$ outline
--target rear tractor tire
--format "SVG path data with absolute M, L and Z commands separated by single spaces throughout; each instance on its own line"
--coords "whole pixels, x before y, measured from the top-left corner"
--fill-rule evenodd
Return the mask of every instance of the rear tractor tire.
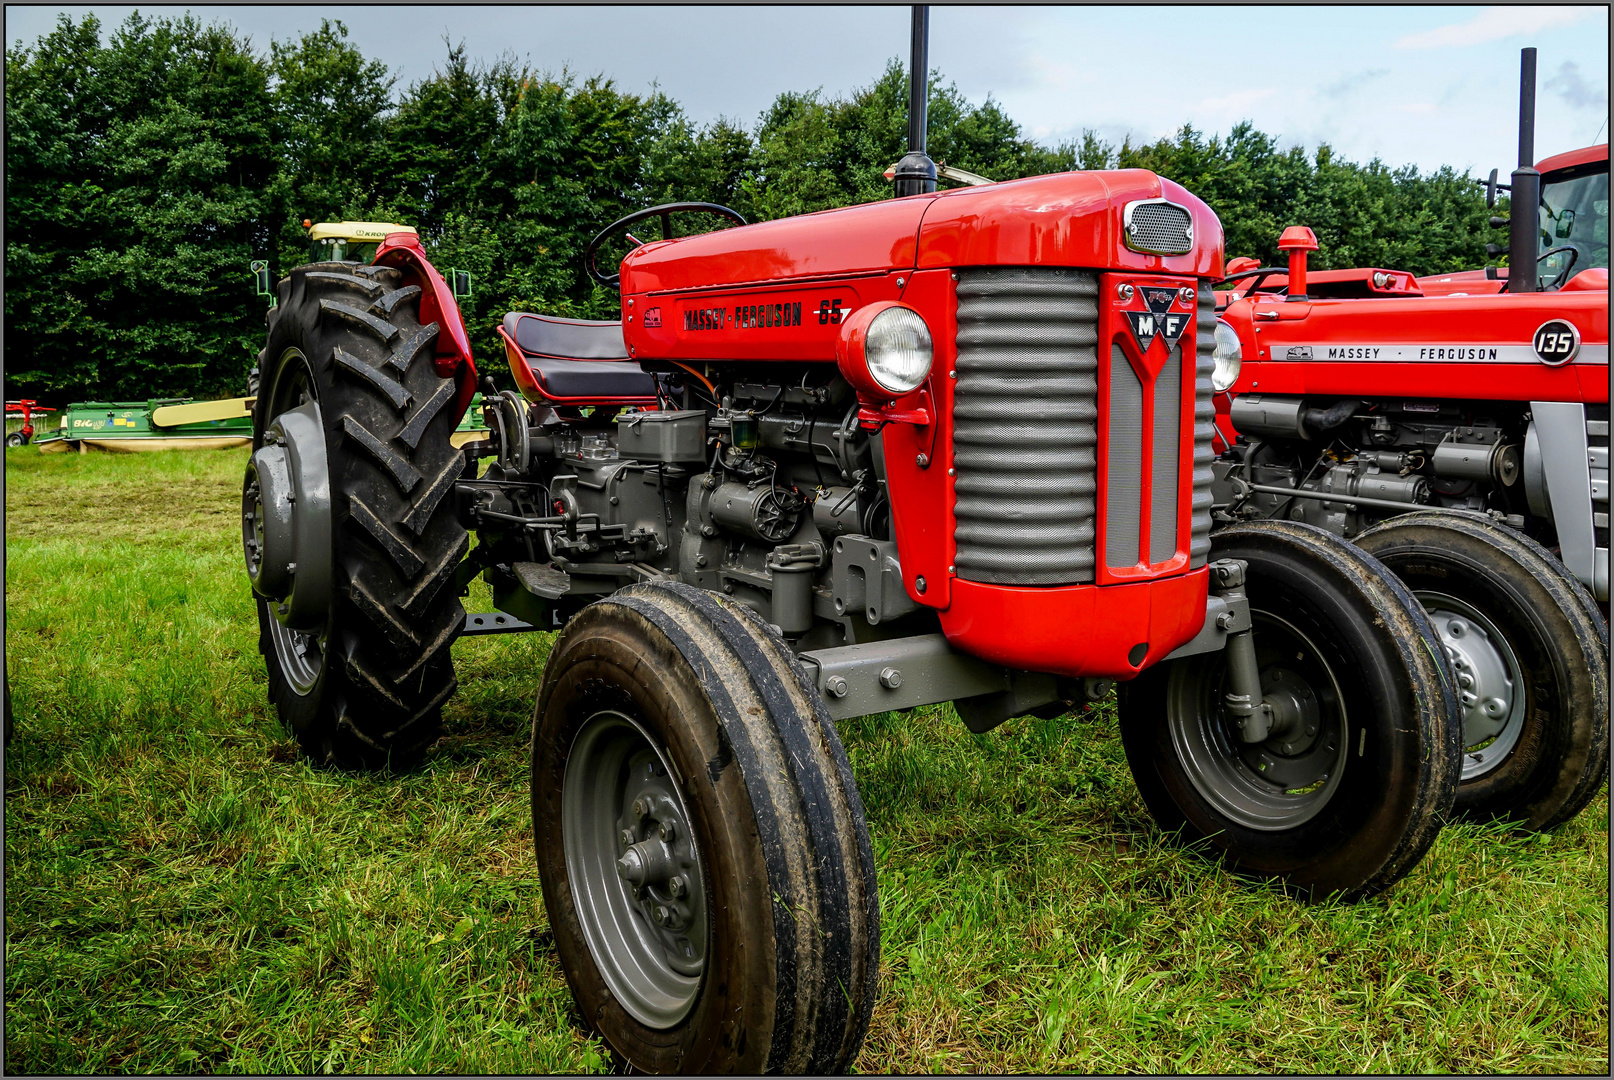
M 1538 543 L 1492 522 L 1450 513 L 1422 511 L 1393 518 L 1362 533 L 1355 542 L 1390 568 L 1421 602 L 1446 648 L 1455 672 L 1464 748 L 1456 811 L 1471 820 L 1508 820 L 1528 829 L 1549 829 L 1570 820 L 1594 798 L 1607 775 L 1609 758 L 1608 631 L 1582 586 Z
M 741 605 L 683 583 L 661 583 L 628 587 L 578 613 L 554 643 L 534 714 L 531 786 L 536 852 L 545 904 L 562 966 L 582 1017 L 630 1067 L 644 1072 L 841 1073 L 853 1063 L 868 1027 L 878 983 L 879 909 L 873 858 L 864 815 L 844 751 L 825 707 L 781 638 Z
M 1245 743 L 1223 711 L 1228 655 L 1222 651 L 1161 663 L 1121 688 L 1122 742 L 1141 796 L 1159 825 L 1188 844 L 1212 847 L 1235 872 L 1282 881 L 1306 898 L 1358 899 L 1385 889 L 1413 868 L 1432 844 L 1453 804 L 1459 769 L 1459 730 L 1451 672 L 1430 622 L 1411 595 L 1379 561 L 1320 529 L 1295 523 L 1262 521 L 1232 526 L 1214 533 L 1212 558 L 1243 560 L 1262 693 L 1274 709 L 1272 731 L 1263 742 Z
M 463 468 L 463 454 L 452 446 L 454 383 L 438 376 L 433 362 L 438 326 L 418 323 L 419 288 L 402 285 L 398 270 L 347 263 L 320 263 L 297 268 L 279 284 L 279 302 L 269 313 L 268 345 L 260 357 L 262 380 L 254 411 L 254 448 L 243 491 L 243 538 L 248 572 L 258 604 L 261 651 L 268 669 L 270 698 L 306 753 L 318 761 L 358 767 L 409 766 L 436 739 L 442 705 L 457 687 L 449 648 L 463 625 L 463 611 L 452 579 L 470 541 L 454 514 L 450 493 Z

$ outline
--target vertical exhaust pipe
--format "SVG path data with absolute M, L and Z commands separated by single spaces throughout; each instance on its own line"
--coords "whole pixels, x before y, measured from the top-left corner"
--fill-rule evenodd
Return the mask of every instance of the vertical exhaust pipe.
M 892 174 L 895 185 L 895 193 L 898 197 L 936 191 L 936 165 L 926 154 L 928 89 L 928 5 L 913 5 L 912 10 L 910 64 L 908 151 L 895 167 Z
M 1511 198 L 1509 220 L 1509 243 L 1508 292 L 1513 293 L 1538 292 L 1538 269 L 1540 174 L 1534 167 L 1534 132 L 1536 77 L 1536 49 L 1532 47 L 1521 50 L 1520 106 L 1518 166 L 1512 174 Z

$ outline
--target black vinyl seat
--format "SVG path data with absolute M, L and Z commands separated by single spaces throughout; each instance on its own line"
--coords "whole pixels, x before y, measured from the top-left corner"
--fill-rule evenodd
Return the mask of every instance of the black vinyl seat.
M 629 359 L 620 322 L 569 319 L 523 312 L 513 312 L 506 314 L 502 325 L 503 335 L 519 349 L 544 393 L 557 399 L 656 399 L 656 378 Z

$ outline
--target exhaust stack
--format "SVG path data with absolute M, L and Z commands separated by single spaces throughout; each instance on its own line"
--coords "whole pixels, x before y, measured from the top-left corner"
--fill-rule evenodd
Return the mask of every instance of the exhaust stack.
M 1512 174 L 1509 222 L 1509 242 L 1508 293 L 1539 292 L 1538 259 L 1540 174 L 1534 167 L 1534 131 L 1536 76 L 1536 49 L 1532 47 L 1521 50 L 1520 106 L 1518 166 Z
M 912 10 L 911 36 L 908 153 L 894 166 L 895 195 L 899 197 L 936 191 L 937 167 L 926 153 L 928 58 L 928 5 L 913 5 Z

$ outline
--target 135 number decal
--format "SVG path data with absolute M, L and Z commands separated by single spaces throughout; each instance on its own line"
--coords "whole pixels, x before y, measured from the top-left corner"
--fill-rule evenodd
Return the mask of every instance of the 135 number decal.
M 1570 363 L 1577 354 L 1581 343 L 1578 330 L 1573 324 L 1563 320 L 1550 320 L 1538 328 L 1533 338 L 1533 348 L 1542 363 L 1555 367 Z

